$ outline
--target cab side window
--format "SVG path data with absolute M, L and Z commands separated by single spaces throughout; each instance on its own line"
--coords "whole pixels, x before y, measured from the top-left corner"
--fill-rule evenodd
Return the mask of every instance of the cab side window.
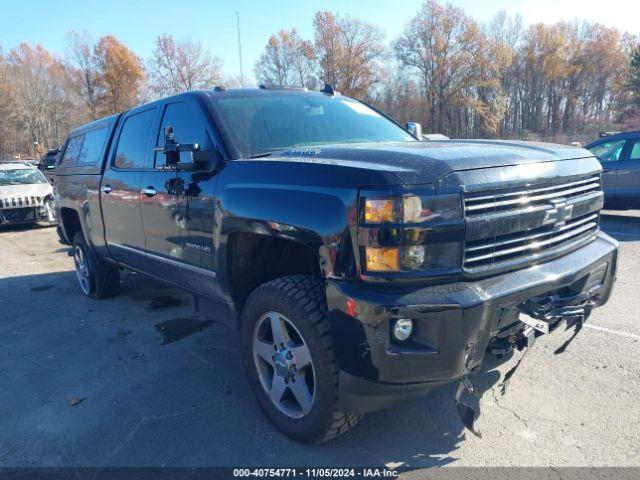
M 76 135 L 78 136 L 71 137 L 68 142 L 60 163 L 65 166 L 68 166 L 77 164 L 84 137 L 84 135 Z
M 77 160 L 77 165 L 93 165 L 98 162 L 98 161 L 102 155 L 107 134 L 107 126 L 102 128 L 87 132 L 84 136 L 84 141 Z
M 622 140 L 606 141 L 598 144 L 594 146 L 589 149 L 601 162 L 607 162 L 618 161 L 619 159 L 625 144 L 625 140 L 623 138 Z
M 113 164 L 117 169 L 145 169 L 146 152 L 148 140 L 153 126 L 155 111 L 155 107 L 132 115 L 126 118 L 121 131 Z
M 215 149 L 214 143 L 208 131 L 208 121 L 201 107 L 196 103 L 189 101 L 171 103 L 166 106 L 156 142 L 156 146 L 161 148 L 164 147 L 165 133 L 165 128 L 169 125 L 174 127 L 175 141 L 178 143 L 198 143 L 201 151 Z M 155 159 L 155 167 L 158 168 L 165 166 L 165 155 L 161 152 L 156 152 Z M 191 161 L 191 152 L 180 152 L 180 163 L 187 163 Z

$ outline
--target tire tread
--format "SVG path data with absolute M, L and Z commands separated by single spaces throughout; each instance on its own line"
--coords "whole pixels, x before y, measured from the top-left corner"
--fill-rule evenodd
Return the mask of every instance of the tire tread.
M 338 408 L 338 398 L 339 394 L 338 375 L 339 371 L 334 351 L 333 339 L 329 321 L 323 280 L 305 275 L 294 275 L 279 278 L 265 283 L 256 289 L 251 295 L 247 304 L 261 300 L 268 300 L 271 295 L 280 295 L 284 301 L 292 301 L 301 310 L 307 313 L 307 317 L 313 326 L 318 336 L 320 343 L 328 358 L 333 380 L 333 415 L 330 425 L 314 432 L 309 432 L 309 436 L 303 440 L 312 443 L 322 443 L 333 439 L 343 434 L 358 423 L 362 416 L 362 414 L 341 412 Z M 243 318 L 243 322 L 249 320 Z

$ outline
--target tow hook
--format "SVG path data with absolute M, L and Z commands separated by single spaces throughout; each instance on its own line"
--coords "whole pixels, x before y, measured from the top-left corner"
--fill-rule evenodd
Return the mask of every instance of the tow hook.
M 501 356 L 511 352 L 514 346 L 524 352 L 517 362 L 504 376 L 500 388 L 501 395 L 504 395 L 511 379 L 536 341 L 537 336 L 546 334 L 555 329 L 562 323 L 566 323 L 566 330 L 575 325 L 574 333 L 566 342 L 553 353 L 557 354 L 562 353 L 578 334 L 594 305 L 594 301 L 589 301 L 577 306 L 565 306 L 554 308 L 550 308 L 546 305 L 519 315 L 519 320 L 525 324 L 525 328 L 518 334 L 510 336 L 492 343 L 489 348 L 489 352 Z M 468 374 L 459 381 L 455 396 L 456 407 L 462 423 L 473 435 L 481 438 L 481 434 L 473 428 L 476 417 L 476 411 L 461 399 L 466 392 L 473 396 L 477 396 Z
M 537 336 L 548 333 L 559 326 L 563 321 L 566 325 L 566 329 L 575 326 L 574 332 L 570 338 L 564 342 L 562 346 L 555 350 L 554 354 L 558 354 L 564 352 L 568 346 L 575 338 L 580 331 L 583 323 L 588 316 L 593 306 L 593 302 L 587 302 L 581 305 L 559 307 L 547 311 L 533 310 L 530 315 L 521 313 L 519 318 L 526 326 L 518 338 L 516 344 L 519 350 L 524 350 L 523 354 L 516 364 L 506 373 L 500 386 L 501 395 L 504 395 L 511 379 L 531 348 L 535 342 Z

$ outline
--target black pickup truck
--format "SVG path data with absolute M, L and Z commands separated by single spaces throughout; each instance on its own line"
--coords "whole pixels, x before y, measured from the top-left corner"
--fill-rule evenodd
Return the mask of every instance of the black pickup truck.
M 70 133 L 56 168 L 56 192 L 63 235 L 72 246 L 81 291 L 97 299 L 117 294 L 121 268 L 141 272 L 203 297 L 223 301 L 237 313 L 245 366 L 251 387 L 268 418 L 286 434 L 299 441 L 320 442 L 344 433 L 366 413 L 421 394 L 443 383 L 462 379 L 461 384 L 480 366 L 487 351 L 506 352 L 552 330 L 562 321 L 583 322 L 592 309 L 608 301 L 616 273 L 617 242 L 599 230 L 599 212 L 603 204 L 599 163 L 588 150 L 558 145 L 507 141 L 461 140 L 421 141 L 380 112 L 327 88 L 321 92 L 282 88 L 218 89 L 187 93 L 150 103 L 78 128 Z

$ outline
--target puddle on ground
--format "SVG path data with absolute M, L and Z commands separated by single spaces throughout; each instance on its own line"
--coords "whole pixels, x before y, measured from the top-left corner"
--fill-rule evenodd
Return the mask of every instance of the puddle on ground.
M 188 336 L 198 332 L 212 325 L 214 322 L 211 320 L 204 321 L 193 318 L 176 318 L 161 322 L 155 325 L 155 328 L 162 334 L 163 338 L 162 345 L 164 345 L 178 341 Z
M 149 303 L 149 308 L 153 310 L 157 310 L 167 308 L 178 306 L 182 304 L 182 301 L 174 297 L 166 296 L 160 296 L 152 299 Z
M 30 291 L 37 292 L 41 292 L 50 290 L 51 289 L 55 287 L 52 285 L 42 285 L 40 286 L 36 286 L 31 288 Z

